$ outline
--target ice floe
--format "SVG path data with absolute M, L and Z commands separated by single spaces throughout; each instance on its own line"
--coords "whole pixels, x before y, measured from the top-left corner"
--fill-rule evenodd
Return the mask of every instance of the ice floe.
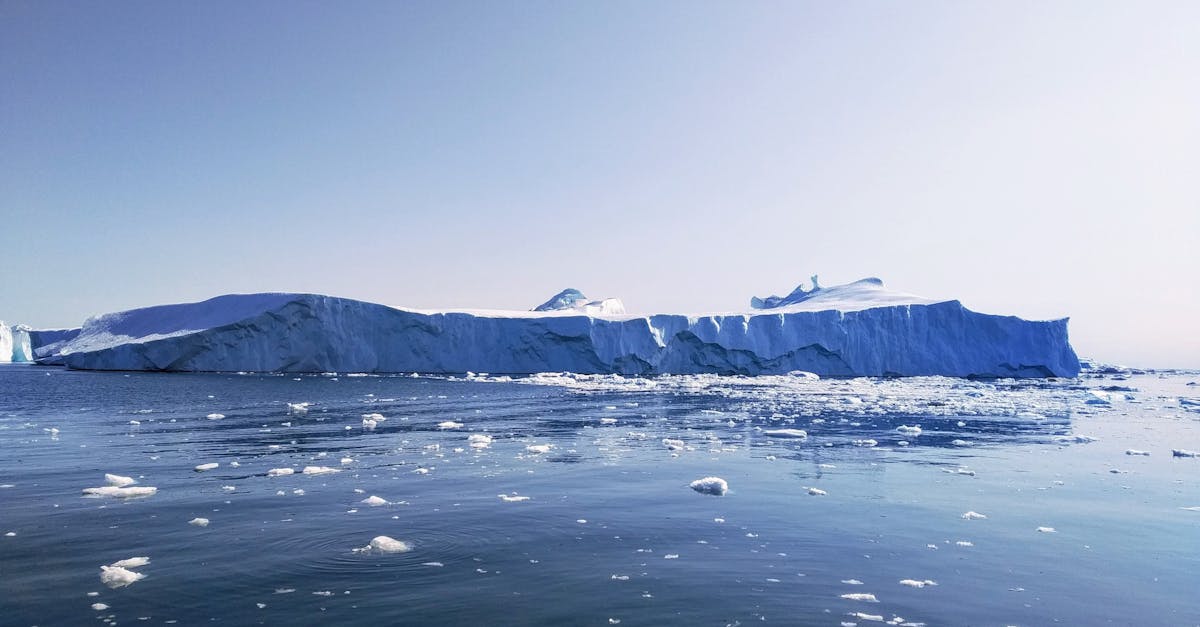
M 444 421 L 437 424 L 437 428 L 442 430 L 459 429 L 464 427 L 464 423 L 453 421 Z
M 372 495 L 361 501 L 360 502 L 371 507 L 375 507 L 387 505 L 390 503 L 388 501 L 378 496 Z
M 728 484 L 725 479 L 713 476 L 709 476 L 693 481 L 688 485 L 692 489 L 700 493 L 718 496 L 724 496 L 728 490 Z
M 839 595 L 841 598 L 856 601 L 878 603 L 878 600 L 874 594 L 868 593 L 846 593 Z
M 101 566 L 100 581 L 110 588 L 114 589 L 127 586 L 144 578 L 144 574 L 136 572 L 132 569 L 147 565 L 150 561 L 148 557 L 135 557 L 119 561 L 107 566 Z
M 908 435 L 919 435 L 923 432 L 919 425 L 911 426 L 905 425 L 901 425 L 895 429 L 897 432 Z
M 927 586 L 937 586 L 936 582 L 932 580 L 903 579 L 899 581 L 900 585 L 916 588 L 923 588 Z
M 536 445 L 529 445 L 525 447 L 526 451 L 531 453 L 540 454 L 548 453 L 551 449 L 553 445 L 549 444 L 540 444 Z
M 780 429 L 764 430 L 763 434 L 769 437 L 782 438 L 806 439 L 809 436 L 805 430 L 796 429 L 792 429 Z
M 492 436 L 484 434 L 472 434 L 468 436 L 468 443 L 471 448 L 480 449 L 488 448 L 492 444 L 493 440 Z
M 268 470 L 267 475 L 271 477 L 291 475 L 295 473 L 295 470 L 292 468 L 283 467 L 285 468 L 275 468 Z
M 206 415 L 206 419 L 211 420 L 220 420 L 226 417 L 224 414 L 216 413 L 211 413 Z
M 112 474 L 105 474 L 104 476 L 106 481 L 110 486 L 121 487 L 125 487 L 137 482 L 131 477 Z
M 149 486 L 132 486 L 128 487 L 106 486 L 100 487 L 86 488 L 82 491 L 85 496 L 114 497 L 117 498 L 129 498 L 146 497 L 156 494 L 158 488 Z
M 219 467 L 219 463 L 213 462 L 205 463 L 195 466 L 194 470 L 197 472 L 202 472 L 215 469 Z
M 210 520 L 206 518 L 200 517 L 196 517 L 189 521 L 188 524 L 201 527 L 206 527 L 210 524 Z
M 384 554 L 408 552 L 413 548 L 406 542 L 392 538 L 388 536 L 381 535 L 373 538 L 367 546 L 354 549 L 355 552 L 368 553 L 379 553 Z
M 530 497 L 526 496 L 519 495 L 515 495 L 499 494 L 498 496 L 502 501 L 507 502 L 521 502 L 530 500 Z
M 807 488 L 807 494 L 815 496 L 821 496 L 828 495 L 826 491 L 818 488 L 812 487 Z
M 341 472 L 341 469 L 324 466 L 307 466 L 303 468 L 302 473 L 308 475 L 318 475 L 336 473 Z
M 973 511 L 968 511 L 961 515 L 961 518 L 968 520 L 978 520 L 985 519 L 988 517 L 986 515 Z
M 1044 526 L 1040 526 L 1036 528 L 1036 532 L 1043 533 L 1055 533 L 1058 531 L 1053 527 Z

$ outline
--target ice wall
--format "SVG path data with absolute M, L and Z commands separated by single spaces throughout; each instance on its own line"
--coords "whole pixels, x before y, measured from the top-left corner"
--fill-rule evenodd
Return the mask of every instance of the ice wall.
M 31 328 L 25 325 L 16 325 L 12 330 L 12 341 L 11 362 L 32 362 L 34 359 L 30 334 Z
M 0 320 L 0 363 L 7 363 L 12 361 L 13 349 L 13 335 L 12 328 Z
M 560 371 L 649 375 L 668 373 L 774 374 L 798 370 L 841 376 L 939 375 L 960 376 L 1075 376 L 1080 364 L 1068 341 L 1066 320 L 1036 321 L 971 312 L 955 301 L 876 306 L 873 302 L 854 301 L 840 308 L 819 309 L 812 298 L 799 306 L 760 312 L 704 315 L 596 316 L 570 312 L 530 313 L 425 312 L 312 294 L 227 295 L 199 303 L 146 308 L 89 319 L 77 336 L 40 355 L 40 361 L 84 369 L 118 370 L 340 372 L 517 373 Z

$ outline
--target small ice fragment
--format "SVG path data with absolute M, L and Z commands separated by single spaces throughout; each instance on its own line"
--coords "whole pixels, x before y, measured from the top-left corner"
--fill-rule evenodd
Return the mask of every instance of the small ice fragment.
M 530 445 L 526 446 L 526 451 L 537 454 L 541 454 L 548 453 L 551 449 L 553 445 L 549 444 L 540 444 L 536 445 Z
M 1150 456 L 1150 452 L 1134 449 L 1127 449 L 1125 452 L 1126 455 L 1135 456 Z
M 1056 533 L 1056 529 L 1054 527 L 1040 526 L 1035 530 L 1040 533 Z
M 879 443 L 873 439 L 859 439 L 857 440 L 853 440 L 851 444 L 858 447 L 874 447 Z
M 682 450 L 686 447 L 682 440 L 676 439 L 664 438 L 661 443 L 669 450 L 673 451 Z
M 617 423 L 617 418 L 605 417 L 601 418 L 599 422 L 602 424 L 613 424 Z
M 361 503 L 365 504 L 372 507 L 376 507 L 386 505 L 390 503 L 383 498 L 376 496 L 372 495 L 367 498 L 362 500 Z
M 143 486 L 124 487 L 108 486 L 92 488 L 84 488 L 83 494 L 89 496 L 104 496 L 120 498 L 127 498 L 144 497 L 154 495 L 157 491 L 157 487 Z
M 784 438 L 806 439 L 809 436 L 805 430 L 797 429 L 775 429 L 773 430 L 764 430 L 763 434 L 769 437 Z
M 425 562 L 421 564 L 422 566 L 435 567 L 442 567 L 445 565 L 441 562 L 434 561 L 430 562 Z
M 988 517 L 986 515 L 972 511 L 969 511 L 962 514 L 961 518 L 968 520 L 974 520 L 985 519 Z
M 310 402 L 302 402 L 300 403 L 287 403 L 289 413 L 306 413 L 308 409 L 311 404 Z
M 205 416 L 209 420 L 220 420 L 225 418 L 225 415 L 218 413 L 212 413 Z
M 840 595 L 840 598 L 856 601 L 878 603 L 878 600 L 874 594 L 866 593 L 847 593 Z
M 136 426 L 141 424 L 141 422 L 137 420 L 130 420 L 129 423 L 131 425 Z
M 390 537 L 381 535 L 373 538 L 367 546 L 361 548 L 355 549 L 355 552 L 386 553 L 396 553 L 407 552 L 411 550 L 411 546 L 404 542 Z
M 146 577 L 144 574 L 138 573 L 121 566 L 101 566 L 101 573 L 100 578 L 102 583 L 113 589 L 127 586 Z
M 109 566 L 129 569 L 142 567 L 150 563 L 150 557 L 140 556 L 117 561 Z
M 315 591 L 311 593 L 314 594 L 312 595 L 329 597 L 333 595 L 332 591 L 331 591 L 325 590 L 327 591 Z
M 624 575 L 612 574 L 610 577 L 611 580 L 620 581 L 628 581 L 630 577 L 628 575 Z
M 1189 458 L 1195 458 L 1200 457 L 1200 452 L 1190 450 L 1182 449 L 1172 449 L 1172 457 Z
M 292 468 L 274 468 L 267 471 L 267 476 L 273 477 L 280 476 L 291 475 L 295 473 L 295 470 Z
M 826 491 L 815 487 L 811 487 L 807 489 L 809 495 L 817 496 L 821 496 L 828 495 Z
M 689 484 L 692 489 L 700 493 L 718 496 L 724 496 L 728 490 L 728 482 L 722 478 L 710 476 L 695 480 Z
M 340 459 L 340 464 L 347 465 L 353 463 L 354 459 L 347 457 Z
M 911 426 L 906 425 L 902 425 L 896 428 L 897 432 L 908 435 L 919 435 L 923 432 L 919 425 Z
M 110 606 L 104 603 L 98 603 L 91 604 L 91 609 L 98 611 L 103 611 L 109 609 Z
M 499 494 L 498 496 L 502 501 L 507 502 L 520 502 L 527 501 L 531 498 L 527 496 Z
M 956 545 L 962 547 L 972 547 L 974 546 L 973 542 L 960 540 L 955 542 Z
M 899 581 L 900 585 L 916 588 L 923 588 L 927 586 L 937 586 L 936 582 L 932 580 L 924 580 L 904 579 Z
M 958 447 L 965 447 L 972 446 L 970 442 L 960 439 L 955 439 L 951 441 L 951 445 Z
M 202 472 L 214 469 L 219 467 L 219 463 L 213 462 L 198 465 L 193 469 L 197 472 Z
M 849 579 L 845 580 L 842 580 L 841 583 L 849 585 L 862 585 L 863 583 L 862 581 L 855 579 Z
M 14 537 L 17 535 L 16 532 L 10 531 L 6 533 L 5 532 L 5 537 Z
M 223 491 L 230 492 L 236 491 L 236 486 L 228 485 L 226 485 L 221 488 Z
M 665 556 L 664 554 L 664 559 L 674 560 L 679 558 L 679 554 L 666 554 Z
M 197 517 L 190 520 L 188 524 L 201 527 L 207 527 L 210 522 L 208 518 Z
M 457 429 L 461 428 L 465 425 L 463 423 L 452 421 L 445 421 L 438 423 L 437 428 L 442 430 Z
M 424 475 L 429 473 L 429 468 L 420 467 L 415 469 L 412 472 L 416 474 L 420 474 Z
M 341 472 L 341 469 L 323 466 L 307 466 L 303 468 L 302 473 L 308 475 L 314 475 L 327 474 Z
M 105 474 L 105 479 L 110 486 L 123 487 L 136 483 L 136 481 L 131 477 L 112 474 Z
M 578 519 L 575 521 L 579 524 L 587 524 L 588 521 L 585 519 Z
M 880 615 L 873 615 L 861 612 L 850 613 L 849 615 L 860 620 L 875 622 L 883 622 L 884 618 Z
M 263 603 L 260 602 L 255 604 L 258 609 L 263 609 L 267 607 L 267 605 Z
M 478 449 L 488 448 L 492 444 L 493 440 L 492 436 L 484 434 L 472 434 L 468 436 L 468 442 L 470 447 Z

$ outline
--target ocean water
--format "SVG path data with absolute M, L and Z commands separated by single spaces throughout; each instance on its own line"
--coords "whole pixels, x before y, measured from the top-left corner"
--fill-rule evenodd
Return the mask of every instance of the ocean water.
M 663 625 L 873 625 L 1200 625 L 1200 459 L 1171 453 L 1200 450 L 1200 375 L 1193 373 L 1110 374 L 1066 381 L 756 378 L 704 376 L 633 379 L 601 376 L 469 377 L 288 376 L 91 373 L 11 364 L 0 368 L 0 624 Z M 134 498 L 83 495 L 83 489 L 106 486 L 106 472 L 131 478 L 156 494 Z M 140 579 L 118 588 L 101 581 L 101 568 L 136 556 L 150 559 L 126 574 Z M 691 481 L 712 476 L 728 482 L 723 497 L 692 490 Z M 378 535 L 404 542 L 407 552 L 365 550 Z M 306 466 L 337 471 L 304 474 Z

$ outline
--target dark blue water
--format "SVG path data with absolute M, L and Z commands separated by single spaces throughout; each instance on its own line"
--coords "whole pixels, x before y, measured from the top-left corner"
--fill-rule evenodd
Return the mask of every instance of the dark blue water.
M 789 625 L 895 624 L 962 625 L 1200 625 L 1200 459 L 1172 456 L 1171 448 L 1200 450 L 1195 374 L 1148 375 L 1063 382 L 969 382 L 946 379 L 812 381 L 794 378 L 672 377 L 651 381 L 601 377 L 542 377 L 540 383 L 399 377 L 210 375 L 88 373 L 14 365 L 0 368 L 0 623 L 14 625 L 113 624 L 262 624 L 717 625 L 770 623 Z M 106 485 L 104 473 L 130 476 L 158 493 L 144 498 L 83 497 L 82 489 Z M 100 582 L 101 566 L 136 556 L 150 557 L 139 581 L 115 589 Z M 731 490 L 724 496 L 700 495 L 687 484 L 706 475 L 725 478 Z M 410 552 L 355 552 L 381 534 L 409 543 Z M 771 438 L 767 430 L 806 429 L 806 439 Z M 386 417 L 373 431 L 362 426 L 364 413 Z M 490 434 L 490 446 L 471 448 L 470 434 Z M 304 475 L 305 466 L 335 467 L 336 474 Z M 390 502 L 376 508 L 361 502 L 371 495 Z M 684 450 L 670 451 L 662 439 L 682 440 Z M 295 468 L 293 476 L 267 476 L 275 468 Z M 841 597 L 848 594 L 873 594 L 876 602 Z M 920 436 L 895 429 L 920 424 Z M 937 582 L 914 588 L 901 580 Z M 312 403 L 301 413 L 288 403 Z

